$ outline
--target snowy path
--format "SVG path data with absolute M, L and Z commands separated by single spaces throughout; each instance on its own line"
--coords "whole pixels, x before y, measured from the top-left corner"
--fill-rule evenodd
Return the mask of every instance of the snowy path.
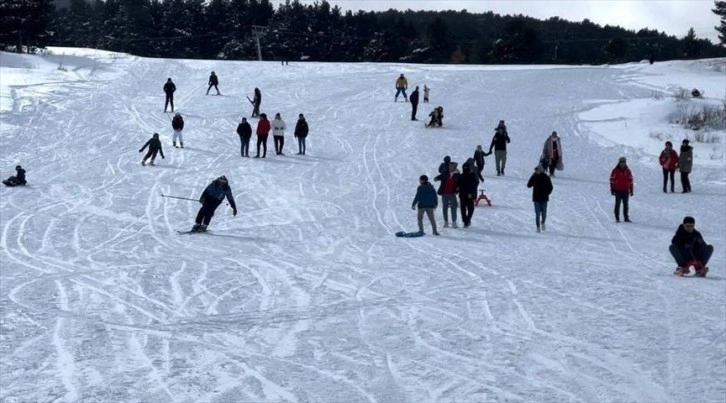
M 660 172 L 650 155 L 623 147 L 603 148 L 577 116 L 600 102 L 650 97 L 650 91 L 632 83 L 640 72 L 613 68 L 485 69 L 430 66 L 244 63 L 151 60 L 130 57 L 101 61 L 108 76 L 82 75 L 80 80 L 53 85 L 52 96 L 37 95 L 29 88 L 16 89 L 24 108 L 3 113 L 1 168 L 21 160 L 27 168 L 31 187 L 1 190 L 0 401 L 351 401 L 720 401 L 726 396 L 726 297 L 724 290 L 726 181 L 723 167 L 705 169 L 693 177 L 695 194 L 675 195 L 659 193 Z M 392 232 L 416 228 L 411 205 L 419 174 L 432 176 L 446 153 L 462 164 L 480 143 L 487 148 L 497 120 L 506 119 L 512 139 L 506 177 L 492 177 L 494 157 L 487 158 L 485 187 L 495 206 L 476 209 L 472 229 L 445 230 L 439 238 L 395 239 Z M 236 123 L 252 110 L 245 98 L 256 85 L 263 90 L 262 112 L 281 112 L 288 125 L 285 157 L 275 157 L 271 138 L 266 160 L 240 159 Z M 696 214 L 699 228 L 716 248 L 709 280 L 674 278 L 666 247 L 682 215 Z M 554 129 L 563 136 L 566 170 L 556 177 L 546 234 L 535 234 L 530 191 L 524 187 L 546 137 Z M 190 228 L 198 203 L 160 197 L 160 193 L 196 198 L 213 177 L 227 175 L 239 208 L 237 218 L 222 204 L 207 235 L 179 236 L 175 230 Z M 420 104 L 420 121 L 438 104 L 446 106 L 445 128 L 425 131 L 422 122 L 409 122 L 410 105 L 392 102 L 392 81 L 402 70 L 413 84 L 432 86 L 432 105 Z M 614 225 L 607 179 L 615 160 L 626 153 L 636 177 L 636 194 L 630 203 L 634 225 Z M 185 150 L 172 149 L 170 123 L 162 111 L 161 87 L 168 76 L 177 83 L 176 108 L 185 116 Z M 141 167 L 138 149 L 155 130 L 161 133 L 167 158 L 154 167 Z M 311 124 L 307 156 L 297 156 L 292 130 L 301 111 Z M 223 96 L 204 96 L 209 70 L 217 71 Z

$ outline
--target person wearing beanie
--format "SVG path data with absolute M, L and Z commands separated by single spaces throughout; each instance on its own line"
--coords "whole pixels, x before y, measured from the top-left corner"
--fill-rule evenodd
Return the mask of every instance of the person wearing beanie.
M 9 187 L 19 186 L 23 186 L 27 184 L 26 178 L 25 176 L 26 172 L 20 164 L 15 167 L 16 175 L 12 176 L 1 182 Z
M 695 271 L 695 276 L 701 277 L 705 277 L 709 270 L 707 264 L 713 253 L 713 246 L 706 244 L 700 232 L 695 229 L 695 219 L 690 216 L 686 216 L 673 237 L 669 249 L 671 254 L 678 266 L 674 272 L 675 275 L 682 276 L 690 273 L 690 268 L 693 267 Z
M 298 120 L 295 127 L 294 136 L 298 141 L 298 146 L 299 150 L 298 155 L 305 155 L 306 149 L 306 138 L 309 132 L 309 127 L 304 115 L 300 112 Z
M 502 120 L 495 129 L 495 133 L 490 144 L 489 153 L 491 153 L 494 148 L 495 159 L 495 163 L 497 171 L 497 176 L 504 175 L 504 171 L 506 166 L 507 154 L 507 144 L 511 141 L 507 131 L 506 126 Z
M 176 149 L 177 145 L 177 139 L 179 142 L 180 148 L 184 148 L 183 143 L 182 131 L 184 127 L 184 122 L 183 118 L 179 112 L 176 112 L 172 120 L 173 138 L 172 136 L 173 145 Z
M 233 211 L 233 215 L 236 216 L 237 212 L 235 201 L 233 197 L 231 189 L 225 176 L 220 176 L 207 186 L 200 197 L 199 201 L 202 205 L 196 217 L 195 223 L 190 232 L 205 232 L 211 220 L 215 213 L 216 208 L 224 201 L 225 197 Z
M 441 181 L 437 194 L 441 195 L 441 198 L 444 222 L 444 229 L 449 227 L 448 215 L 450 210 L 452 222 L 451 228 L 457 228 L 457 212 L 458 208 L 457 195 L 457 186 L 460 174 L 459 170 L 457 168 L 457 163 L 453 161 L 449 163 L 449 168 L 448 172 L 440 174 L 434 178 L 434 181 Z
M 464 228 L 470 227 L 474 211 L 474 204 L 477 196 L 479 180 L 475 171 L 476 168 L 471 163 L 464 163 L 462 166 L 462 172 L 459 176 L 457 187 L 461 212 L 461 217 L 464 224 Z
M 419 233 L 423 234 L 423 217 L 426 213 L 431 224 L 433 235 L 440 235 L 437 230 L 434 212 L 438 205 L 438 197 L 436 191 L 426 175 L 421 175 L 419 179 L 419 185 L 414 199 L 412 203 L 412 210 L 416 210 L 418 207 L 417 224 L 418 222 Z
M 239 124 L 236 131 L 239 136 L 241 143 L 241 157 L 249 157 L 249 145 L 252 133 L 251 125 L 247 121 L 247 120 L 244 116 Z
M 176 86 L 170 77 L 167 81 L 163 86 L 163 90 L 165 93 L 165 105 L 164 110 L 165 114 L 169 105 L 171 106 L 171 112 L 174 113 L 174 108 L 173 95 L 176 90 Z
M 624 156 L 619 158 L 619 162 L 614 168 L 611 173 L 610 180 L 610 187 L 611 195 L 615 196 L 615 207 L 614 211 L 616 222 L 620 222 L 620 207 L 622 202 L 625 222 L 631 222 L 629 218 L 629 197 L 633 196 L 633 177 L 631 172 L 627 165 L 626 159 Z
M 447 155 L 447 156 L 444 157 L 443 161 L 439 166 L 438 170 L 439 174 L 444 174 L 449 172 L 449 165 L 451 161 L 451 157 Z
M 485 165 L 485 157 L 491 155 L 491 153 L 484 152 L 481 145 L 477 145 L 474 154 L 473 158 L 476 166 L 478 178 L 482 183 L 484 180 L 482 173 Z
M 267 144 L 267 140 L 269 133 L 271 129 L 271 124 L 267 117 L 265 113 L 259 115 L 260 120 L 258 122 L 256 130 L 257 138 L 257 153 L 254 158 L 266 158 Z M 262 145 L 263 153 L 260 157 L 260 148 Z
M 693 160 L 693 148 L 689 144 L 689 139 L 684 139 L 680 148 L 680 155 L 679 159 L 678 168 L 680 172 L 680 176 L 682 187 L 683 188 L 682 193 L 691 193 L 691 186 L 689 176 L 692 170 Z
M 149 150 L 142 160 L 141 164 L 144 166 L 146 165 L 146 160 L 150 159 L 149 165 L 154 165 L 154 161 L 158 153 L 161 155 L 162 159 L 165 159 L 161 143 L 159 139 L 159 133 L 154 133 L 151 139 L 149 139 L 139 151 L 141 154 L 148 146 Z
M 667 193 L 668 178 L 670 177 L 670 188 L 672 194 L 674 191 L 674 179 L 675 171 L 679 163 L 679 157 L 676 151 L 674 150 L 671 141 L 666 141 L 664 150 L 660 153 L 659 162 L 662 168 L 663 176 L 663 192 Z
M 546 225 L 547 207 L 549 199 L 549 195 L 552 193 L 553 187 L 550 177 L 544 173 L 543 167 L 539 165 L 534 168 L 534 172 L 527 183 L 527 188 L 533 188 L 533 193 L 532 200 L 533 200 L 536 219 L 536 230 L 538 233 L 546 230 Z

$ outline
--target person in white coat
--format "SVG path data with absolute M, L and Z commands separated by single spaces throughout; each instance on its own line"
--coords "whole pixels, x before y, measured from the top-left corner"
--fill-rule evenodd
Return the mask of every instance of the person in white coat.
M 286 125 L 284 121 L 281 117 L 280 113 L 276 113 L 274 118 L 271 124 L 272 128 L 276 154 L 279 155 L 286 155 L 283 153 L 284 139 L 284 134 L 286 129 Z
M 543 165 L 548 170 L 551 177 L 555 177 L 555 170 L 564 170 L 562 146 L 560 139 L 556 131 L 553 131 L 544 143 L 541 161 L 546 161 L 547 166 Z

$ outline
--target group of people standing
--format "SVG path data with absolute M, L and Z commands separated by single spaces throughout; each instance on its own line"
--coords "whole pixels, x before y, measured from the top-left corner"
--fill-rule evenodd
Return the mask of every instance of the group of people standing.
M 271 123 L 265 113 L 260 113 L 257 125 L 255 132 L 257 136 L 257 152 L 254 158 L 266 158 L 267 146 L 267 141 L 270 131 L 272 131 L 276 155 L 285 155 L 283 151 L 284 146 L 285 132 L 287 126 L 280 113 L 277 113 Z M 309 127 L 304 115 L 300 112 L 294 131 L 294 136 L 298 141 L 298 151 L 297 155 L 305 155 L 306 151 L 306 140 L 309 131 Z M 239 136 L 241 144 L 241 157 L 249 157 L 249 145 L 252 133 L 252 127 L 244 116 L 238 125 L 236 131 Z M 260 153 L 262 147 L 262 155 Z

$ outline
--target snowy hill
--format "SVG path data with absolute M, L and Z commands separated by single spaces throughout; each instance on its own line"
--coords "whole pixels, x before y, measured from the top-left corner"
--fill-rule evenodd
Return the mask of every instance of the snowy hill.
M 726 97 L 726 59 L 613 66 L 432 66 L 428 65 L 238 62 L 147 59 L 93 50 L 56 49 L 47 57 L 0 53 L 0 175 L 7 178 L 19 162 L 28 170 L 29 187 L 0 189 L 0 399 L 4 402 L 45 401 L 103 401 L 184 402 L 279 401 L 302 402 L 562 401 L 717 402 L 726 399 L 726 134 L 707 131 L 713 142 L 694 142 L 694 133 L 671 122 L 686 109 L 721 104 Z M 393 232 L 417 229 L 411 205 L 421 173 L 433 177 L 445 154 L 462 164 L 480 143 L 487 150 L 498 120 L 506 120 L 511 139 L 505 177 L 493 175 L 494 157 L 487 157 L 484 186 L 494 206 L 476 208 L 471 229 L 441 229 L 441 237 L 395 239 Z M 271 138 L 267 159 L 241 158 L 235 125 L 252 111 L 247 99 L 255 86 L 263 90 L 262 113 L 281 113 L 288 126 L 284 156 L 275 156 Z M 546 232 L 536 234 L 530 189 L 525 186 L 548 134 L 555 129 L 562 136 L 565 170 L 555 176 Z M 697 227 L 715 248 L 707 279 L 675 277 L 667 246 L 684 215 L 694 215 Z M 688 136 L 696 149 L 691 194 L 663 194 L 657 157 L 666 139 L 677 145 Z M 191 228 L 199 203 L 161 197 L 161 193 L 195 199 L 219 174 L 228 177 L 239 208 L 236 218 L 224 203 L 217 211 L 208 234 L 180 235 L 175 231 Z M 444 128 L 430 130 L 411 120 L 409 103 L 393 103 L 393 81 L 403 72 L 412 86 L 431 86 L 431 104 L 420 104 L 418 116 L 422 121 L 435 105 L 445 106 Z M 621 154 L 627 157 L 637 183 L 630 207 L 633 224 L 615 223 L 608 175 Z M 163 113 L 163 84 L 169 76 L 177 83 L 176 108 L 185 118 L 185 149 L 172 149 L 169 116 Z M 160 132 L 166 157 L 154 167 L 141 167 L 139 149 L 155 132 Z M 298 113 L 304 113 L 310 125 L 307 155 L 299 157 L 292 132 Z M 204 96 L 210 70 L 218 74 L 223 96 Z M 679 88 L 704 90 L 704 99 L 673 99 Z

